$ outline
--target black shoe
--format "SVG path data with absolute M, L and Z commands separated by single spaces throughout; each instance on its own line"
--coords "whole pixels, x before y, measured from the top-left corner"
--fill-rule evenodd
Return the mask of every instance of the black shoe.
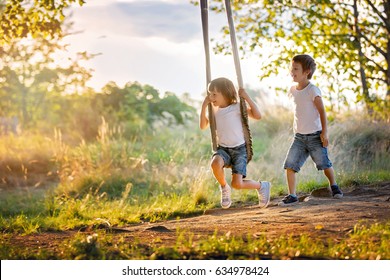
M 286 206 L 294 204 L 298 202 L 299 201 L 297 196 L 287 195 L 287 196 L 283 198 L 281 202 L 278 204 L 281 206 Z
M 334 185 L 330 187 L 332 188 L 331 189 L 333 198 L 335 198 L 339 199 L 343 197 L 343 194 L 338 185 Z

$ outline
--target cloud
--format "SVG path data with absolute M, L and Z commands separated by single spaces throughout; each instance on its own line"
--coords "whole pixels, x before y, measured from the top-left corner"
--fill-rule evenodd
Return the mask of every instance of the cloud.
M 135 37 L 162 37 L 175 42 L 184 42 L 194 39 L 201 38 L 200 31 L 201 33 L 200 13 L 199 8 L 185 1 L 181 1 L 181 3 L 173 2 L 154 1 L 110 2 L 105 5 L 96 5 L 88 6 L 88 4 L 76 11 L 81 14 L 83 18 L 83 25 L 102 35 L 117 35 Z
M 185 41 L 199 34 L 199 18 L 198 9 L 189 3 L 181 4 L 158 2 L 134 2 L 132 3 L 119 3 L 115 5 L 129 18 L 129 23 L 133 24 L 134 30 L 139 36 L 156 37 L 163 37 L 168 38 L 174 41 Z
M 68 37 L 72 52 L 85 50 L 91 53 L 101 53 L 101 55 L 88 62 L 87 66 L 95 70 L 89 85 L 98 90 L 110 80 L 122 85 L 127 82 L 136 81 L 154 86 L 162 92 L 169 91 L 177 93 L 189 92 L 194 98 L 201 98 L 206 87 L 205 80 L 204 52 L 203 47 L 200 8 L 189 3 L 189 0 L 125 0 L 127 2 L 110 0 L 95 0 L 87 2 L 83 7 L 73 8 L 74 15 L 72 19 L 75 23 L 74 30 L 84 30 L 84 32 Z M 212 77 L 225 76 L 235 80 L 234 64 L 231 56 L 216 55 L 212 53 Z M 210 38 L 216 38 L 220 36 L 220 27 L 227 22 L 224 14 L 215 15 L 211 11 L 209 15 L 210 33 Z M 250 81 L 249 74 L 254 75 L 256 71 L 246 71 L 245 82 Z M 244 62 L 241 69 L 245 70 Z

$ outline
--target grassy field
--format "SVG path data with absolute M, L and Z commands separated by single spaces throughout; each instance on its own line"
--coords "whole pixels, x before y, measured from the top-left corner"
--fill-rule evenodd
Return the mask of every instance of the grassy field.
M 177 247 L 168 249 L 161 245 L 145 248 L 136 244 L 129 245 L 123 240 L 114 240 L 109 232 L 97 232 L 97 236 L 76 235 L 71 242 L 63 245 L 62 254 L 39 253 L 10 247 L 9 240 L 12 236 L 57 231 L 75 230 L 102 224 L 119 227 L 146 221 L 153 222 L 199 215 L 208 209 L 219 207 L 219 191 L 209 167 L 211 149 L 208 130 L 201 133 L 194 122 L 181 127 L 157 127 L 151 132 L 146 132 L 128 139 L 113 131 L 107 124 L 95 142 L 87 143 L 82 140 L 78 143 L 67 143 L 59 131 L 54 131 L 53 136 L 47 137 L 31 133 L 25 133 L 19 136 L 3 136 L 0 140 L 0 228 L 1 234 L 0 253 L 1 259 L 47 258 L 74 259 L 159 258 L 185 259 L 230 258 L 283 258 L 304 256 L 312 258 L 337 258 L 365 259 L 390 258 L 389 246 L 385 241 L 390 236 L 389 223 L 366 227 L 359 224 L 348 238 L 337 244 L 326 244 L 305 235 L 300 238 L 284 236 L 271 240 L 263 239 L 239 239 L 221 236 L 217 233 L 206 240 L 192 244 L 190 233 L 177 232 Z M 333 161 L 340 187 L 390 180 L 390 131 L 388 123 L 376 123 L 345 116 L 330 124 L 330 156 Z M 248 167 L 248 178 L 269 180 L 273 183 L 272 198 L 287 193 L 282 165 L 291 140 L 290 115 L 281 108 L 273 108 L 262 121 L 251 124 L 255 155 Z M 325 177 L 308 161 L 299 176 L 298 192 L 305 193 L 327 185 Z M 257 201 L 255 193 L 248 191 L 234 192 L 234 199 L 244 201 Z M 104 244 L 115 244 L 115 250 L 105 249 Z

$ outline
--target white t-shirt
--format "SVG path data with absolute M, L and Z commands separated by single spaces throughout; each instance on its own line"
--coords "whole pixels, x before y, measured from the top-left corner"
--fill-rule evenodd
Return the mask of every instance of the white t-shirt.
M 221 146 L 231 148 L 236 147 L 245 143 L 244 135 L 242 125 L 240 109 L 240 103 L 235 103 L 223 108 L 216 107 L 214 112 L 215 114 L 216 126 L 217 144 Z
M 322 130 L 322 124 L 321 126 L 320 116 L 318 111 L 314 104 L 314 100 L 316 96 L 321 96 L 321 92 L 319 88 L 314 85 L 310 83 L 302 90 L 297 90 L 296 86 L 292 86 L 289 92 L 289 96 L 292 97 L 294 105 L 294 132 L 302 134 L 310 134 Z

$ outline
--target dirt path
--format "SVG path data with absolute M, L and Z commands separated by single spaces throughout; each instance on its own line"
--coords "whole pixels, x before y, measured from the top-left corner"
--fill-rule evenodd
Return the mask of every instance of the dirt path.
M 311 194 L 300 198 L 301 202 L 295 206 L 285 207 L 276 206 L 282 198 L 273 199 L 267 209 L 261 209 L 255 206 L 241 206 L 225 210 L 221 209 L 208 210 L 203 215 L 195 217 L 156 223 L 144 223 L 123 228 L 113 228 L 111 232 L 118 237 L 122 236 L 130 242 L 134 239 L 141 243 L 150 244 L 157 241 L 165 246 L 174 245 L 177 239 L 177 231 L 182 231 L 194 234 L 194 241 L 211 235 L 216 232 L 246 237 L 249 233 L 254 236 L 265 234 L 270 237 L 287 234 L 300 235 L 304 233 L 318 237 L 340 239 L 353 230 L 354 226 L 359 222 L 370 224 L 377 222 L 390 221 L 390 181 L 377 184 L 362 186 L 357 186 L 345 191 L 344 198 L 339 200 L 327 197 L 327 192 L 323 190 L 318 190 Z M 76 231 L 50 232 L 26 236 L 15 236 L 12 242 L 20 246 L 37 247 L 54 250 L 59 243 L 74 235 Z
M 125 228 L 126 232 L 140 240 L 147 242 L 158 238 L 165 241 L 164 245 L 170 241 L 175 242 L 176 233 L 178 229 L 194 233 L 197 238 L 207 235 L 212 235 L 216 230 L 220 233 L 227 233 L 245 236 L 249 234 L 257 235 L 264 234 L 271 236 L 279 236 L 285 234 L 299 235 L 303 233 L 310 235 L 338 238 L 351 231 L 358 222 L 362 222 L 370 224 L 377 222 L 390 221 L 390 182 L 384 182 L 380 184 L 356 187 L 346 192 L 344 198 L 340 200 L 329 197 L 326 190 L 318 190 L 311 194 L 300 198 L 301 202 L 293 206 L 287 207 L 276 206 L 281 198 L 274 199 L 266 210 L 255 206 L 244 206 L 236 208 L 222 209 L 215 209 L 207 211 L 201 216 L 152 224 L 147 223 Z

